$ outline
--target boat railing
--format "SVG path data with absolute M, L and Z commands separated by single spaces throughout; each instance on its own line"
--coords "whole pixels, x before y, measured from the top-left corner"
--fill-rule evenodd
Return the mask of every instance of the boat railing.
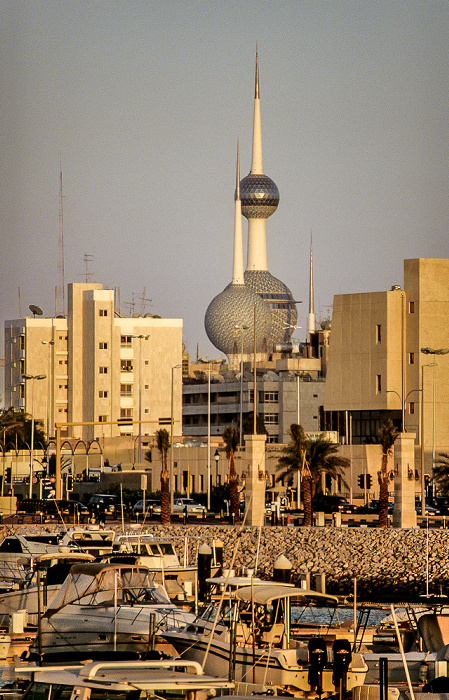
M 139 671 L 143 670 L 160 669 L 175 669 L 182 668 L 190 671 L 196 675 L 203 675 L 203 671 L 200 662 L 176 659 L 167 659 L 165 660 L 132 661 L 128 662 L 96 662 L 83 667 L 79 675 L 90 679 L 95 677 L 101 672 L 108 670 L 138 669 Z

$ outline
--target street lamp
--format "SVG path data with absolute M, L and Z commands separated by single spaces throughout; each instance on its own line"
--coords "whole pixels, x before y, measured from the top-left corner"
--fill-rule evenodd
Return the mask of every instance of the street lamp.
M 220 456 L 218 450 L 217 448 L 214 454 L 214 457 L 216 465 L 216 486 L 218 486 L 218 465 Z
M 52 409 L 52 404 L 53 374 L 51 370 L 52 368 L 52 354 L 50 351 L 48 354 L 48 375 L 47 402 L 47 441 L 51 440 L 50 439 L 50 429 Z M 49 345 L 49 351 L 52 346 L 54 347 L 55 343 L 53 340 L 47 341 L 42 339 L 41 344 L 44 345 Z
M 249 326 L 245 325 L 234 325 L 234 332 L 241 332 L 241 345 L 240 368 L 240 421 L 239 442 L 239 446 L 242 447 L 242 437 L 243 429 L 242 425 L 243 403 L 243 332 L 249 329 Z
M 29 499 L 32 499 L 32 486 L 33 472 L 34 450 L 34 384 L 35 380 L 42 380 L 46 378 L 46 374 L 35 375 L 23 374 L 22 377 L 25 381 L 30 380 L 32 381 L 31 408 L 31 436 L 30 459 L 30 466 L 29 489 Z
M 174 452 L 173 443 L 174 421 L 174 370 L 178 368 L 182 368 L 182 364 L 178 364 L 171 367 L 171 435 L 170 440 L 171 444 L 170 461 L 170 512 L 173 513 L 174 499 Z
M 394 390 L 385 390 L 385 393 L 393 393 L 397 395 L 401 403 L 401 432 L 407 432 L 405 426 L 405 408 L 407 399 L 412 393 L 417 392 L 421 392 L 423 389 L 413 389 L 408 392 L 405 397 L 402 403 L 402 398 L 398 392 Z
M 432 463 L 431 467 L 433 475 L 433 472 L 435 461 L 435 403 L 436 397 L 435 374 L 435 368 L 433 374 L 433 402 L 432 425 Z M 421 353 L 428 355 L 432 355 L 434 360 L 436 355 L 445 355 L 449 353 L 449 348 L 440 348 L 436 349 L 429 347 L 421 348 Z M 431 366 L 436 367 L 437 363 L 433 362 L 426 366 Z
M 425 517 L 425 485 L 424 462 L 424 367 L 434 367 L 438 364 L 434 362 L 432 363 L 424 364 L 421 368 L 421 515 Z M 432 466 L 433 469 L 433 463 Z
M 139 398 L 138 421 L 139 419 L 138 428 L 138 462 L 140 466 L 142 462 L 142 448 L 141 444 L 142 428 L 142 365 L 142 340 L 148 340 L 150 336 L 148 335 L 141 334 L 139 335 L 131 335 L 132 338 L 140 340 L 139 347 Z

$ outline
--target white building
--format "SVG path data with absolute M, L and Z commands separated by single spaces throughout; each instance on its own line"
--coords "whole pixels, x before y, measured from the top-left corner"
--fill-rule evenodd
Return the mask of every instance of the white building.
M 138 419 L 142 420 L 141 435 L 152 435 L 161 425 L 170 421 L 173 402 L 174 434 L 181 435 L 182 413 L 182 319 L 162 319 L 148 314 L 144 317 L 122 318 L 115 312 L 113 291 L 93 283 L 73 283 L 68 286 L 68 318 L 25 318 L 5 322 L 5 405 L 24 410 L 43 421 L 47 435 L 54 436 L 54 423 L 103 423 L 107 425 L 69 426 L 62 432 L 66 435 L 88 440 L 140 433 Z M 136 421 L 132 424 L 112 425 L 107 423 L 120 420 Z

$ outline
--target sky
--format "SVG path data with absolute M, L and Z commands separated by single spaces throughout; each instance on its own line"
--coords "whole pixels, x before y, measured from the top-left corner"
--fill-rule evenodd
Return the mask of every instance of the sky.
M 403 282 L 403 259 L 421 257 L 449 257 L 448 221 L 449 71 L 449 1 L 435 0 L 0 0 L 1 142 L 0 171 L 0 322 L 29 314 L 28 304 L 38 304 L 46 316 L 54 315 L 58 260 L 60 166 L 63 174 L 64 283 L 91 280 L 119 290 L 121 313 L 147 312 L 184 320 L 184 342 L 193 357 L 224 357 L 209 343 L 203 326 L 207 305 L 232 279 L 236 145 L 239 138 L 242 177 L 250 170 L 256 42 L 259 53 L 264 172 L 275 181 L 281 194 L 278 210 L 267 222 L 268 267 L 302 303 L 295 338 L 304 340 L 308 307 L 310 235 L 313 231 L 315 310 L 319 321 L 330 316 L 334 294 L 379 291 Z

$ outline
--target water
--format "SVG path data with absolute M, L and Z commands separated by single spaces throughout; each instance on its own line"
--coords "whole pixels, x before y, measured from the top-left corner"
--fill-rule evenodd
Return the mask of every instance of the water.
M 292 621 L 296 622 L 325 625 L 334 624 L 354 619 L 354 613 L 353 608 L 319 608 L 308 606 L 304 607 L 296 606 L 292 606 L 292 611 L 291 613 Z M 381 622 L 390 612 L 384 609 L 371 609 L 369 617 L 368 624 L 378 626 Z M 357 622 L 361 613 L 357 609 Z

